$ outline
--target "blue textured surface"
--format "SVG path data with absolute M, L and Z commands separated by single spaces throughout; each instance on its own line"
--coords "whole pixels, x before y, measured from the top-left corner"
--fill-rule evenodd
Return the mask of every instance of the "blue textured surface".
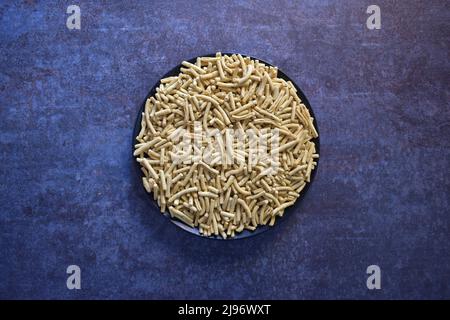
M 81 31 L 66 29 L 66 7 L 76 2 L 1 1 L 0 17 L 0 298 L 375 298 L 450 298 L 450 226 L 449 220 L 450 166 L 449 51 L 450 9 L 447 1 L 377 1 L 382 13 L 382 29 L 370 31 L 365 27 L 367 1 L 295 1 L 149 2 L 131 1 L 81 2 Z M 184 59 L 216 51 L 241 52 L 256 56 L 279 66 L 304 90 L 316 114 L 321 132 L 321 161 L 316 179 L 297 212 L 274 230 L 250 239 L 230 242 L 205 240 L 181 231 L 150 208 L 133 170 L 130 142 L 135 116 L 144 97 L 160 76 Z M 382 269 L 382 290 L 370 292 L 366 287 L 366 267 L 377 263 Z M 66 289 L 66 266 L 77 263 L 82 269 L 82 290 Z

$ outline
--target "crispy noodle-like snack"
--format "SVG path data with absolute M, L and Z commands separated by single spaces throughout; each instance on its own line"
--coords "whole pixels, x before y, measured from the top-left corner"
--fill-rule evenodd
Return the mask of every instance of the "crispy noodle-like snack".
M 198 230 L 204 236 L 219 235 L 225 238 L 234 236 L 245 229 L 254 230 L 260 225 L 273 225 L 277 217 L 283 216 L 285 208 L 293 205 L 310 178 L 318 157 L 313 140 L 318 134 L 313 124 L 313 119 L 299 97 L 292 83 L 277 77 L 277 68 L 268 66 L 256 60 L 234 54 L 230 56 L 217 53 L 215 57 L 198 57 L 195 64 L 183 61 L 179 75 L 162 79 L 155 95 L 147 99 L 135 148 L 134 155 L 140 164 L 143 175 L 142 182 L 147 192 L 152 193 L 162 212 L 168 211 L 171 216 Z M 265 147 L 270 155 L 277 155 L 275 171 L 271 170 L 275 161 L 254 154 L 254 140 L 235 136 L 227 129 L 233 129 L 240 132 L 258 132 L 258 137 L 269 141 Z M 214 144 L 218 150 L 210 150 L 211 140 L 204 140 L 205 132 L 216 128 Z M 185 142 L 177 143 L 175 138 L 200 142 L 186 148 Z M 224 154 L 235 161 L 224 163 Z

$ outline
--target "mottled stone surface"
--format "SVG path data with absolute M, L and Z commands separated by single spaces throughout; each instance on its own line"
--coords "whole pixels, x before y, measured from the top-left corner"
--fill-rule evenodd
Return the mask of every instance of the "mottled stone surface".
M 261 299 L 348 298 L 450 298 L 450 242 L 449 217 L 450 169 L 449 49 L 450 9 L 447 1 L 377 1 L 382 13 L 382 30 L 366 29 L 366 8 L 373 1 L 204 1 L 131 1 L 72 1 L 1 1 L 0 16 L 0 298 L 257 298 Z M 321 161 L 316 179 L 296 213 L 273 230 L 252 239 L 228 242 L 200 239 L 182 231 L 152 210 L 134 173 L 130 151 L 133 124 L 143 98 L 160 76 L 184 59 L 215 51 L 248 53 L 277 65 L 303 89 L 315 111 L 321 134 Z M 366 287 L 366 267 L 377 263 L 382 269 L 382 290 L 370 292 Z M 82 290 L 66 290 L 66 266 L 76 264 L 82 268 Z M 80 3 L 82 18 L 80 31 L 66 29 L 67 5 Z

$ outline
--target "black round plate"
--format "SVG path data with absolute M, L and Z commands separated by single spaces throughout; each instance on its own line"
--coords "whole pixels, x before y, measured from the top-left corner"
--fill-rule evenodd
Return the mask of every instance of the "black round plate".
M 171 217 L 167 212 L 163 214 L 166 217 L 173 223 L 182 229 L 192 234 L 205 238 L 212 239 L 225 240 L 242 239 L 260 234 L 274 227 L 284 220 L 297 208 L 308 190 L 314 178 L 317 171 L 318 162 L 320 158 L 318 158 L 316 168 L 312 171 L 310 182 L 306 184 L 299 197 L 296 201 L 294 205 L 286 209 L 282 218 L 278 217 L 276 222 L 273 227 L 267 226 L 258 226 L 254 231 L 246 230 L 236 234 L 235 237 L 224 239 L 220 236 L 214 236 L 207 237 L 200 234 L 198 229 L 189 226 L 178 220 Z M 145 103 L 147 99 L 156 93 L 156 89 L 160 84 L 159 80 L 152 88 L 144 100 L 139 110 L 136 120 L 133 133 L 132 142 L 132 154 L 134 151 L 134 146 L 141 127 L 142 114 L 144 111 Z M 287 81 L 291 81 L 296 89 L 299 97 L 308 109 L 310 114 L 314 119 L 313 123 L 318 133 L 319 133 L 316 118 L 310 105 L 305 95 L 292 79 L 289 78 L 285 73 L 278 69 L 278 77 Z M 176 76 L 180 73 L 181 63 L 164 75 L 161 79 L 167 77 Z M 320 154 L 320 133 L 318 137 L 312 140 L 316 146 L 316 152 Z M 135 161 L 136 165 L 136 173 L 139 177 L 138 181 L 141 181 L 142 173 L 140 169 L 140 164 Z M 151 196 L 148 196 L 149 201 L 152 202 L 154 208 L 157 214 L 161 214 L 156 203 Z M 263 60 L 246 55 L 242 55 L 254 60 L 258 60 L 268 66 L 273 66 L 273 65 Z M 205 55 L 201 55 L 201 57 L 214 57 L 216 54 L 207 54 Z M 197 57 L 187 60 L 187 61 L 195 64 Z M 232 55 L 232 53 L 222 53 L 225 55 Z M 141 187 L 143 188 L 142 182 Z

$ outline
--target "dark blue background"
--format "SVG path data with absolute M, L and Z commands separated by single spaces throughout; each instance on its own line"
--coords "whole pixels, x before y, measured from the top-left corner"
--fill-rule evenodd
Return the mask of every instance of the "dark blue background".
M 450 140 L 449 77 L 450 9 L 447 1 L 375 1 L 381 7 L 382 30 L 366 29 L 367 8 L 373 1 L 160 1 L 119 1 L 22 1 L 1 1 L 0 17 L 0 298 L 370 298 L 450 298 L 450 258 L 449 197 Z M 215 51 L 248 53 L 279 66 L 304 90 L 315 112 L 321 133 L 321 160 L 315 181 L 296 213 L 273 230 L 252 239 L 226 242 L 202 239 L 181 231 L 151 209 L 139 181 L 134 175 L 130 144 L 134 121 L 143 98 L 162 75 L 184 59 Z M 366 267 L 377 263 L 382 269 L 382 290 L 370 292 L 366 287 Z M 72 263 L 82 267 L 82 290 L 66 289 L 66 267 Z M 69 4 L 81 5 L 81 31 L 66 29 L 66 9 Z

